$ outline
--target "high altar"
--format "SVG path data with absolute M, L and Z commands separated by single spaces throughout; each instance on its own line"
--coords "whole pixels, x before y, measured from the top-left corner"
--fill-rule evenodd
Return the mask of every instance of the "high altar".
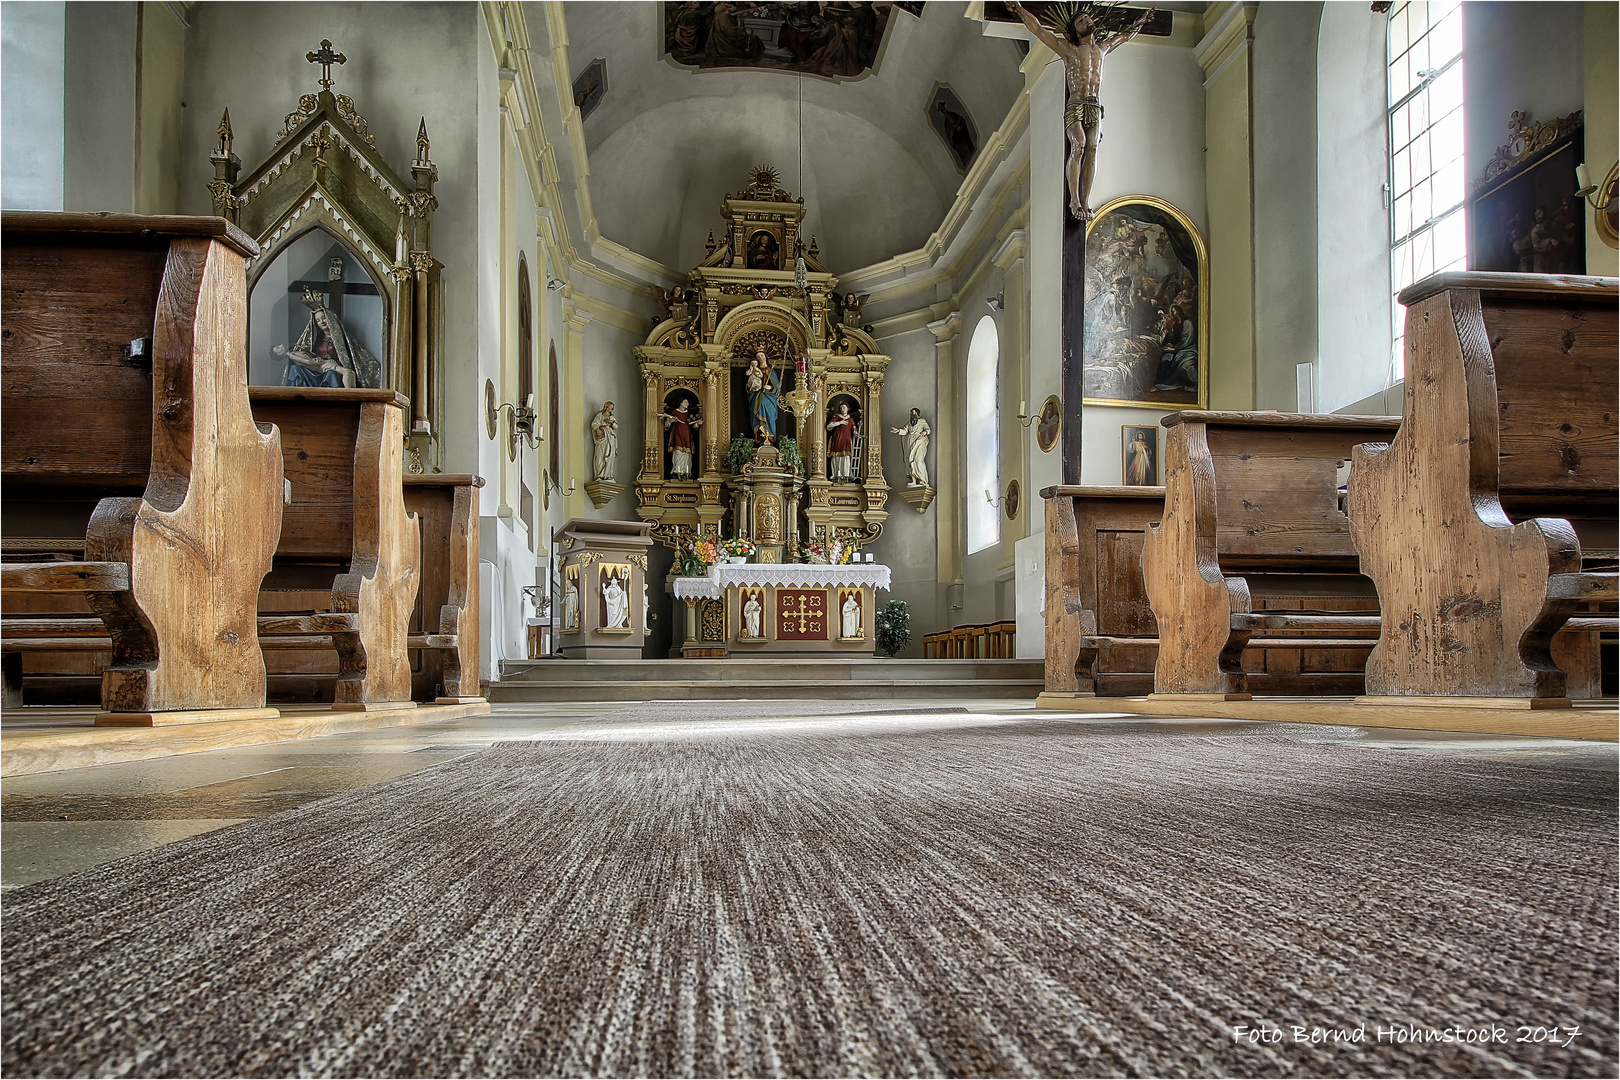
M 859 323 L 862 298 L 836 294 L 837 279 L 820 262 L 814 236 L 806 245 L 800 231 L 806 206 L 778 186 L 774 168 L 756 167 L 745 189 L 723 200 L 724 236 L 709 238 L 707 258 L 665 300 L 670 314 L 635 351 L 645 390 L 644 452 L 636 484 L 639 514 L 659 542 L 674 548 L 697 535 L 750 538 L 757 546 L 756 563 L 797 563 L 809 543 L 837 540 L 856 548 L 873 542 L 882 532 L 889 490 L 883 471 L 881 393 L 889 360 Z

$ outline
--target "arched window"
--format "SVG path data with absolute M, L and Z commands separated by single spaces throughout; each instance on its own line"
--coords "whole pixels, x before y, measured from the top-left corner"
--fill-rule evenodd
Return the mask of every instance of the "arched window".
M 994 317 L 986 315 L 976 325 L 969 345 L 966 372 L 966 429 L 962 443 L 966 457 L 967 550 L 970 554 L 999 543 L 1000 537 L 1000 509 L 994 500 L 999 491 L 999 338 Z
M 534 392 L 533 329 L 533 306 L 529 274 L 524 253 L 519 252 L 517 291 L 518 355 L 518 392 L 517 401 L 527 407 L 533 407 L 532 397 Z
M 1390 382 L 1404 378 L 1404 310 L 1396 298 L 1403 288 L 1434 273 L 1465 268 L 1467 262 L 1464 155 L 1463 10 L 1460 0 L 1401 2 L 1393 6 L 1389 17 L 1387 59 L 1390 180 L 1392 354 Z

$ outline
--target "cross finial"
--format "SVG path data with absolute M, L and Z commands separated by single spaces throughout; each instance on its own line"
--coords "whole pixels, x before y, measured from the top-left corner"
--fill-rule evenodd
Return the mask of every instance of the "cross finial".
M 330 78 L 332 64 L 346 64 L 346 55 L 332 51 L 331 42 L 323 39 L 320 44 L 320 49 L 305 54 L 309 63 L 322 65 L 323 71 L 319 83 L 323 90 L 330 90 L 334 81 Z

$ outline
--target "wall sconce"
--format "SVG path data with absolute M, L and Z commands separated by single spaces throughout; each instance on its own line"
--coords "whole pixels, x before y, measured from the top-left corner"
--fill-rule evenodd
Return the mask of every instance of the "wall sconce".
M 517 445 L 520 440 L 532 449 L 537 449 L 544 436 L 543 428 L 537 428 L 533 394 L 529 394 L 522 405 L 507 403 L 496 404 L 496 395 L 492 381 L 486 381 L 485 397 L 486 431 L 490 438 L 494 438 L 501 412 L 511 413 L 511 430 L 509 442 L 509 458 L 515 459 Z
M 1021 400 L 1019 411 L 1016 418 L 1026 430 L 1040 417 L 1027 415 L 1027 400 Z
M 566 287 L 566 282 L 560 278 L 552 277 L 548 277 L 547 288 L 548 291 L 559 291 Z
M 1005 304 L 1005 296 L 1004 291 L 992 297 L 987 298 L 985 302 L 991 311 L 996 312 L 1004 310 Z
M 992 506 L 1003 506 L 1008 520 L 1016 519 L 1020 503 L 1020 488 L 1017 479 L 1009 480 L 1005 495 L 998 497 L 993 497 L 987 488 L 984 492 L 986 499 Z
M 1618 166 L 1611 168 L 1605 183 L 1601 186 L 1592 182 L 1589 168 L 1586 163 L 1581 163 L 1576 170 L 1576 177 L 1578 188 L 1576 195 L 1582 197 L 1597 211 L 1601 212 L 1607 209 L 1613 200 L 1611 193 L 1614 186 L 1614 179 Z

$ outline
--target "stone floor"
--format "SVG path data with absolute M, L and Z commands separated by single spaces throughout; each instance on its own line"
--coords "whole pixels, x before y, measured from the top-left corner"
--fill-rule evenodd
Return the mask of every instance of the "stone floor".
M 0 885 L 8 889 L 90 867 L 182 838 L 296 807 L 341 791 L 376 783 L 480 750 L 497 741 L 520 739 L 565 727 L 610 727 L 622 704 L 523 704 L 496 704 L 493 713 L 413 726 L 386 728 L 8 778 L 0 795 Z M 1567 767 L 1616 771 L 1616 744 L 1573 740 L 1174 717 L 1152 717 L 1036 710 L 1030 701 L 975 701 L 960 703 L 972 713 L 1007 719 L 1064 720 L 1105 731 L 1190 730 L 1212 733 L 1284 733 L 1304 740 L 1421 754 L 1507 758 Z M 795 703 L 760 701 L 757 721 L 767 725 Z M 935 699 L 911 702 L 884 700 L 882 708 L 939 709 L 943 703 Z M 8 730 L 29 723 L 26 712 L 18 709 L 4 719 Z

